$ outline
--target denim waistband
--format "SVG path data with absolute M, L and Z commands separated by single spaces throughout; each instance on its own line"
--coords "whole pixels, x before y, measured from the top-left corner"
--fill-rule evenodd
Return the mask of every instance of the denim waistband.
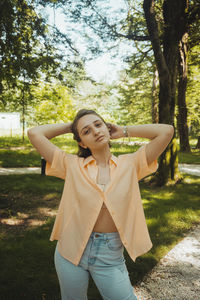
M 98 239 L 107 240 L 108 238 L 119 237 L 119 233 L 117 232 L 104 233 L 96 232 L 92 232 L 90 236 L 90 239 Z

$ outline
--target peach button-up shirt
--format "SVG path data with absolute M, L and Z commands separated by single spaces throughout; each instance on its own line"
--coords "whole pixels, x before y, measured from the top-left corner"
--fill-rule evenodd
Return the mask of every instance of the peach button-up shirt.
M 68 154 L 58 148 L 55 150 L 52 164 L 47 163 L 46 168 L 46 174 L 64 179 L 65 181 L 63 192 L 58 211 L 50 239 L 51 241 L 58 240 L 58 250 L 62 256 L 74 264 L 78 265 L 93 229 L 103 204 L 105 203 L 111 215 L 116 226 L 123 244 L 133 261 L 139 256 L 150 250 L 152 246 L 144 214 L 139 188 L 138 181 L 148 175 L 156 171 L 157 167 L 157 160 L 148 166 L 146 158 L 145 146 L 140 147 L 135 153 L 116 156 L 112 155 L 110 159 L 110 181 L 103 192 L 96 182 L 98 167 L 95 160 L 92 156 L 84 158 L 72 154 Z

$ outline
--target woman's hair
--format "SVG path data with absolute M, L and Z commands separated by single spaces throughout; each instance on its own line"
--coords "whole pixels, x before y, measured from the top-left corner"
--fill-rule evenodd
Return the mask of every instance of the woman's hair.
M 99 117 L 105 124 L 107 127 L 107 124 L 101 116 L 93 110 L 86 109 L 82 109 L 78 111 L 71 125 L 71 130 L 73 134 L 73 139 L 77 141 L 78 142 L 82 141 L 81 140 L 77 129 L 77 125 L 80 118 L 84 116 L 89 114 L 93 114 Z M 79 147 L 77 155 L 80 157 L 84 157 L 85 158 L 91 155 L 93 155 L 92 154 L 89 148 L 86 148 L 86 149 L 82 147 L 78 144 L 78 148 Z M 110 147 L 110 142 L 109 145 Z

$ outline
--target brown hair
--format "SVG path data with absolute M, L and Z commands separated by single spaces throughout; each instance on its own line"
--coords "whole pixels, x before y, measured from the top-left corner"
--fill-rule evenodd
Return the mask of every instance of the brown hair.
M 97 115 L 106 125 L 107 126 L 108 126 L 107 124 L 101 116 L 93 110 L 86 109 L 82 109 L 78 111 L 71 125 L 71 130 L 73 134 L 73 139 L 80 143 L 81 140 L 79 134 L 78 135 L 77 125 L 80 118 L 86 115 L 91 114 Z M 86 149 L 82 147 L 78 144 L 79 149 L 77 154 L 79 157 L 83 157 L 85 158 L 91 155 L 93 155 L 92 154 L 89 148 L 86 148 Z M 110 147 L 110 142 L 109 145 Z

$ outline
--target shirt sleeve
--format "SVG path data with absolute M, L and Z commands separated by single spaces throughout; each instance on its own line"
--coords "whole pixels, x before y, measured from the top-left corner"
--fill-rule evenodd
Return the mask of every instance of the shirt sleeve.
M 67 154 L 62 150 L 58 148 L 56 148 L 54 152 L 53 159 L 52 163 L 47 162 L 46 165 L 45 173 L 46 175 L 58 177 L 62 179 L 65 179 L 66 175 L 67 165 Z
M 141 147 L 134 153 L 134 164 L 135 162 L 137 172 L 138 180 L 140 180 L 150 174 L 156 172 L 158 165 L 157 160 L 153 161 L 149 166 L 147 162 L 146 152 L 145 147 L 146 149 L 146 145 L 145 145 Z

